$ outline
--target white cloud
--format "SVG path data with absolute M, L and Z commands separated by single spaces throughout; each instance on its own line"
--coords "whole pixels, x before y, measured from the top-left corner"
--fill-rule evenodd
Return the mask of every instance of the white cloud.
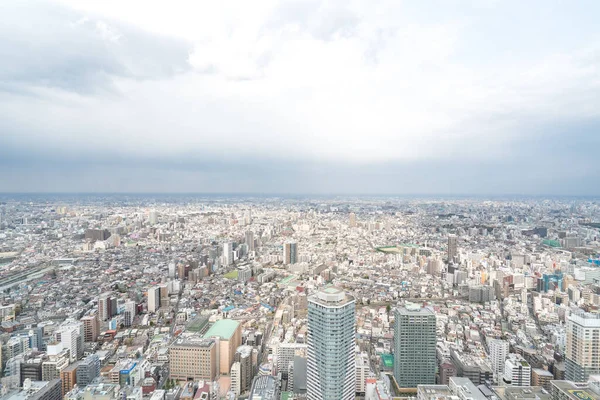
M 182 39 L 192 45 L 188 60 L 194 70 L 147 81 L 123 76 L 111 78 L 120 95 L 73 96 L 56 90 L 50 103 L 11 98 L 3 104 L 14 123 L 31 125 L 30 134 L 40 140 L 62 141 L 69 147 L 86 146 L 126 154 L 192 154 L 232 158 L 250 155 L 362 163 L 453 158 L 503 158 L 531 126 L 554 119 L 599 117 L 598 93 L 600 89 L 600 72 L 593 42 L 587 50 L 574 42 L 570 52 L 556 51 L 550 46 L 542 51 L 545 56 L 532 59 L 503 56 L 483 62 L 478 57 L 495 45 L 492 35 L 485 49 L 471 46 L 472 35 L 486 34 L 472 30 L 473 20 L 489 18 L 502 3 L 489 2 L 466 17 L 438 16 L 430 20 L 397 2 L 347 2 L 205 1 L 178 1 L 174 2 L 61 0 L 92 21 L 104 39 L 119 43 L 129 38 L 109 21 L 128 24 L 153 33 Z M 119 54 L 127 66 L 130 62 L 125 54 Z M 33 112 L 38 122 L 27 122 Z

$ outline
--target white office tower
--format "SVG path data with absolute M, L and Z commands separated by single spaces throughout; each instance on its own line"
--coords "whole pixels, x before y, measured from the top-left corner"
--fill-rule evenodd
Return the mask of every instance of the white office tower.
M 566 331 L 567 335 L 566 356 L 566 363 L 565 379 L 577 382 L 587 382 L 590 375 L 595 375 L 600 374 L 600 353 L 598 350 L 598 343 L 600 343 L 600 315 L 588 313 L 581 310 L 570 315 L 568 319 Z
M 234 362 L 232 366 L 230 371 L 231 385 L 231 390 L 235 394 L 236 398 L 241 394 L 241 366 L 240 362 Z
M 366 381 L 370 374 L 369 358 L 367 352 L 362 352 L 357 355 L 356 360 L 356 384 L 355 393 L 365 393 Z
M 230 242 L 227 242 L 223 243 L 223 260 L 225 265 L 227 266 L 232 264 L 233 262 L 233 250 L 232 243 Z
M 308 327 L 307 400 L 353 400 L 355 396 L 355 299 L 339 288 L 329 287 L 311 295 L 308 299 Z
M 136 314 L 136 305 L 134 301 L 127 301 L 124 305 L 124 326 L 129 327 L 133 324 L 133 320 Z
M 148 289 L 148 312 L 156 312 L 160 307 L 160 288 L 157 286 L 153 286 Z
M 83 354 L 84 336 L 83 322 L 68 319 L 60 326 L 55 333 L 57 341 L 61 342 L 64 349 L 68 349 L 70 352 L 69 356 L 70 362 L 73 362 L 80 358 Z
M 531 367 L 520 354 L 509 354 L 505 362 L 504 377 L 504 384 L 512 386 L 530 386 L 531 382 Z
M 299 353 L 301 354 L 303 350 L 306 351 L 306 344 L 294 343 L 282 343 L 277 346 L 276 353 L 276 357 L 277 373 L 281 372 L 285 373 L 288 369 L 289 363 L 294 361 L 294 357 Z
M 158 213 L 156 210 L 152 210 L 149 214 L 149 223 L 152 225 L 154 225 L 158 223 Z
M 509 345 L 508 341 L 497 339 L 488 340 L 489 355 L 491 363 L 495 381 L 497 382 L 501 382 L 503 377 L 506 359 L 509 353 Z

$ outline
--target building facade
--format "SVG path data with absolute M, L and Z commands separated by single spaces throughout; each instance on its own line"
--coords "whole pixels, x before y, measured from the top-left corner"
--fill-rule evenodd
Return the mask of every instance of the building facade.
M 408 303 L 405 307 L 396 310 L 395 314 L 394 339 L 395 350 L 394 375 L 400 388 L 415 388 L 419 385 L 432 385 L 436 383 L 436 317 L 432 310 Z
M 566 367 L 566 379 L 575 382 L 586 382 L 590 375 L 600 374 L 600 315 L 581 312 L 573 313 L 568 319 L 567 324 Z
M 307 399 L 312 400 L 324 399 L 337 400 L 347 400 L 354 399 L 356 382 L 355 373 L 355 299 L 345 293 L 340 288 L 329 287 L 308 298 L 308 332 L 307 336 L 308 348 L 307 375 Z

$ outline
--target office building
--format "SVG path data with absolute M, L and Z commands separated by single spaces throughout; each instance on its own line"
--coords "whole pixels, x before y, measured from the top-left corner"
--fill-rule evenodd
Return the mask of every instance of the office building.
M 245 234 L 245 244 L 247 245 L 248 251 L 249 252 L 253 252 L 255 251 L 255 247 L 254 234 L 252 231 L 246 231 Z
M 433 385 L 436 381 L 436 317 L 432 310 L 413 304 L 407 303 L 405 307 L 396 310 L 395 314 L 394 337 L 395 350 L 394 375 L 400 388 L 415 388 L 419 385 Z
M 339 400 L 349 400 L 355 398 L 355 299 L 339 288 L 329 287 L 308 297 L 308 331 L 307 335 L 308 349 L 307 374 L 307 399 L 312 400 L 322 399 Z
M 36 381 L 26 380 L 23 385 L 23 387 L 17 390 L 8 392 L 2 396 L 2 400 L 62 400 L 61 385 L 60 379 L 54 379 L 50 381 Z
M 169 307 L 170 303 L 170 296 L 169 285 L 167 284 L 161 284 L 160 286 L 159 284 L 160 298 L 160 306 L 161 308 L 165 308 Z
M 509 354 L 505 362 L 504 375 L 504 384 L 512 386 L 531 386 L 531 367 L 527 361 L 519 354 Z
M 457 396 L 459 400 L 489 400 L 482 392 L 470 379 L 463 377 L 451 377 L 449 384 L 449 388 L 453 396 Z
M 68 352 L 62 352 L 61 355 L 55 356 L 51 356 L 49 360 L 42 362 L 42 381 L 50 381 L 56 379 L 60 379 L 61 371 L 69 365 L 69 359 Z
M 352 212 L 350 213 L 349 214 L 349 226 L 352 227 L 357 227 L 356 214 Z
M 276 355 L 276 359 L 277 371 L 285 374 L 288 368 L 290 362 L 293 362 L 294 358 L 297 354 L 302 353 L 306 351 L 307 345 L 298 343 L 282 343 L 277 346 Z
M 290 264 L 296 264 L 298 259 L 297 254 L 297 243 L 294 242 L 284 243 L 284 246 L 283 263 L 287 265 Z
M 133 324 L 133 320 L 136 314 L 136 306 L 135 302 L 131 301 L 127 301 L 124 305 L 124 310 L 123 314 L 124 318 L 124 325 L 125 327 L 129 327 Z
M 230 390 L 235 394 L 236 398 L 241 395 L 241 367 L 240 362 L 235 361 L 233 364 L 230 371 L 230 381 L 231 383 Z
M 254 379 L 251 390 L 248 400 L 280 400 L 280 390 L 278 382 L 273 376 L 259 376 Z
M 70 362 L 73 362 L 79 359 L 83 354 L 84 337 L 85 333 L 83 323 L 79 321 L 67 320 L 59 327 L 55 334 L 57 341 L 61 342 L 64 349 L 68 349 L 70 352 Z
M 355 393 L 365 394 L 366 380 L 371 374 L 368 353 L 363 352 L 356 356 L 356 370 L 355 374 L 356 378 L 356 384 Z
M 234 364 L 239 364 L 239 387 L 240 393 L 245 393 L 250 389 L 255 371 L 255 367 L 253 359 L 253 347 L 245 345 L 237 348 L 234 358 L 235 361 Z M 233 382 L 233 375 L 232 380 Z
M 149 212 L 149 216 L 148 221 L 150 225 L 154 225 L 158 223 L 159 215 L 157 211 L 155 210 L 153 210 Z
M 495 382 L 501 382 L 503 378 L 506 358 L 508 357 L 509 351 L 509 345 L 508 341 L 497 339 L 489 339 L 488 342 L 488 346 L 490 359 Z
M 169 347 L 170 377 L 176 381 L 203 380 L 213 381 L 218 375 L 217 354 L 218 350 L 216 341 L 212 339 L 202 338 L 198 336 L 179 338 Z M 228 367 L 227 373 L 230 372 Z
M 439 377 L 438 384 L 443 385 L 449 385 L 449 378 L 457 376 L 457 369 L 455 365 L 450 361 L 446 360 L 439 365 L 439 374 L 438 372 Z
M 81 318 L 81 322 L 83 323 L 83 330 L 84 342 L 95 342 L 97 339 L 100 332 L 100 328 L 99 319 L 97 313 L 92 315 L 87 315 Z
M 213 338 L 217 339 L 218 345 L 219 361 L 218 372 L 221 374 L 229 374 L 231 366 L 233 364 L 236 351 L 241 344 L 241 337 L 242 335 L 240 322 L 228 319 L 223 319 L 215 322 L 204 335 L 205 338 Z
M 42 357 L 37 357 L 35 358 L 25 358 L 23 362 L 20 365 L 20 381 L 19 383 L 21 387 L 26 378 L 32 381 L 42 381 L 42 364 L 44 360 Z
M 157 286 L 153 286 L 148 289 L 148 312 L 154 313 L 161 308 L 160 307 L 160 288 Z
M 110 233 L 108 230 L 104 229 L 87 229 L 84 234 L 85 239 L 92 242 L 100 241 L 104 241 L 110 237 Z
M 98 304 L 98 316 L 101 321 L 106 321 L 110 319 L 114 315 L 116 315 L 116 298 L 112 298 L 111 293 L 104 293 L 99 297 Z
M 76 374 L 78 366 L 78 363 L 73 363 L 62 370 L 60 374 L 62 393 L 63 396 L 70 391 L 71 391 L 77 382 L 76 378 Z
M 100 376 L 100 372 L 101 364 L 99 357 L 95 354 L 91 354 L 85 358 L 77 364 L 76 378 L 76 382 L 78 386 L 82 388 L 87 386 L 95 379 Z
M 233 246 L 231 242 L 224 242 L 223 245 L 223 259 L 224 265 L 228 266 L 232 264 L 233 264 L 234 258 L 233 250 Z
M 544 369 L 534 368 L 531 373 L 532 381 L 532 386 L 538 386 L 542 387 L 548 391 L 551 391 L 551 386 L 550 381 L 554 380 L 553 374 L 548 371 Z
M 458 243 L 458 239 L 456 235 L 449 235 L 448 238 L 448 243 L 447 254 L 448 260 L 449 262 L 454 260 L 458 253 L 458 248 L 457 250 Z
M 469 301 L 475 303 L 481 303 L 483 304 L 495 300 L 495 295 L 493 287 L 485 285 L 477 285 L 469 287 Z
M 598 347 L 600 340 L 600 315 L 579 311 L 570 315 L 567 322 L 566 369 L 566 379 L 575 382 L 586 382 L 590 375 L 600 374 L 600 353 Z
M 587 384 L 573 382 L 568 380 L 552 380 L 550 384 L 551 390 L 552 400 L 599 400 L 600 396 L 598 393 L 598 389 L 591 381 Z
M 416 400 L 452 400 L 452 392 L 447 384 L 441 384 L 439 385 L 418 385 L 417 389 L 417 393 Z

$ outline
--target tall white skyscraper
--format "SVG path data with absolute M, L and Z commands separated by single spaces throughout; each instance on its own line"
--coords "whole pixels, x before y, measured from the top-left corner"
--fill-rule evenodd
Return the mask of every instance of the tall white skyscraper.
M 82 322 L 73 320 L 67 320 L 57 329 L 56 334 L 57 340 L 59 337 L 64 349 L 65 348 L 70 350 L 70 361 L 73 362 L 83 355 L 84 335 L 84 328 Z
M 503 376 L 504 372 L 505 362 L 508 356 L 509 352 L 509 345 L 508 341 L 497 339 L 488 339 L 488 345 L 490 360 L 492 365 L 492 369 L 494 374 L 494 378 L 497 383 L 502 381 Z
M 224 242 L 223 245 L 223 260 L 225 265 L 231 265 L 233 262 L 233 247 L 231 242 Z
M 160 288 L 157 286 L 153 286 L 148 289 L 148 312 L 156 312 L 160 307 Z
M 328 287 L 308 297 L 308 331 L 307 340 L 308 344 L 307 375 L 307 400 L 354 400 L 356 382 L 355 375 L 355 298 L 348 295 L 341 289 L 333 287 Z

